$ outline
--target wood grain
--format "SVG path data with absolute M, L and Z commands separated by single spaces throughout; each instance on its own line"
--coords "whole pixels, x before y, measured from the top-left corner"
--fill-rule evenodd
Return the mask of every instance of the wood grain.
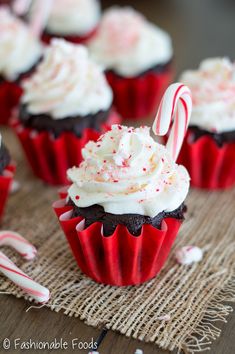
M 180 73 L 184 68 L 195 68 L 203 58 L 211 56 L 229 56 L 234 59 L 235 55 L 234 37 L 235 33 L 234 19 L 235 5 L 234 0 L 199 0 L 195 1 L 181 0 L 137 0 L 119 1 L 103 0 L 104 7 L 117 3 L 124 5 L 131 4 L 144 13 L 153 21 L 157 23 L 171 34 L 174 42 L 175 53 L 176 73 Z M 20 337 L 22 341 L 30 339 L 37 341 L 51 341 L 55 338 L 61 338 L 69 342 L 74 338 L 89 342 L 92 338 L 96 339 L 100 335 L 100 330 L 89 327 L 76 318 L 70 318 L 60 313 L 54 313 L 45 308 L 39 309 L 31 309 L 28 313 L 24 312 L 30 305 L 23 301 L 10 296 L 0 295 L 0 309 L 1 313 L 0 332 L 0 352 L 4 353 L 2 346 L 2 340 L 6 337 L 13 340 Z M 160 354 L 169 353 L 149 344 L 144 344 L 115 333 L 109 332 L 102 343 L 99 349 L 100 354 L 133 354 L 137 348 L 143 349 L 144 354 Z M 221 323 L 222 335 L 213 345 L 210 353 L 217 354 L 230 354 L 235 352 L 235 314 L 228 317 L 228 324 Z M 89 353 L 81 350 L 73 352 Z M 19 352 L 12 350 L 8 352 Z M 49 351 L 39 351 L 45 353 Z

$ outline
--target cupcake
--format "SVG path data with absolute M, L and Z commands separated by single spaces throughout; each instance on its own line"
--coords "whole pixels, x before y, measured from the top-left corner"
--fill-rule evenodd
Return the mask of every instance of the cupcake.
M 1 220 L 4 210 L 13 178 L 14 167 L 11 163 L 11 161 L 9 153 L 7 149 L 3 143 L 2 140 L 1 133 L 0 136 L 0 220 Z
M 197 70 L 185 71 L 181 77 L 181 81 L 188 85 L 192 92 L 194 105 L 187 138 L 185 141 L 178 161 L 187 167 L 194 187 L 212 189 L 221 189 L 229 187 L 235 184 L 235 84 L 235 64 L 226 58 L 215 58 L 204 60 Z
M 76 43 L 84 43 L 93 36 L 97 28 L 100 18 L 101 11 L 100 6 L 99 0 L 57 0 L 53 2 L 50 14 L 42 38 L 44 42 L 49 43 L 52 37 L 57 37 L 63 38 L 71 42 Z
M 23 94 L 21 99 L 18 118 L 12 124 L 21 142 L 34 173 L 43 180 L 51 184 L 67 184 L 66 171 L 71 166 L 78 165 L 81 161 L 81 150 L 88 141 L 96 139 L 115 122 L 119 122 L 119 118 L 112 110 L 112 92 L 100 67 L 89 58 L 87 50 L 84 46 L 71 44 L 62 39 L 53 39 L 50 46 L 46 49 L 44 58 L 31 77 L 23 82 Z
M 119 125 L 113 125 L 111 130 L 102 135 L 96 142 L 89 142 L 82 151 L 83 161 L 79 167 L 74 167 L 68 170 L 68 177 L 72 183 L 68 190 L 66 199 L 62 199 L 54 204 L 54 208 L 80 269 L 91 278 L 100 283 L 122 286 L 140 284 L 152 278 L 159 272 L 167 258 L 170 250 L 184 217 L 185 209 L 184 201 L 188 193 L 189 187 L 189 176 L 185 168 L 175 163 L 165 146 L 158 143 L 150 136 L 150 127 L 132 128 Z
M 172 76 L 172 61 L 173 51 L 170 36 L 155 25 L 147 21 L 140 13 L 129 7 L 113 7 L 105 12 L 101 21 L 100 25 L 96 34 L 89 43 L 89 47 L 91 54 L 95 60 L 105 68 L 106 72 L 107 78 L 114 92 L 114 104 L 121 115 L 126 118 L 143 118 L 156 113 L 156 109 L 162 94 L 171 80 Z
M 20 82 L 31 73 L 34 67 L 39 60 L 42 54 L 42 47 L 40 43 L 30 32 L 28 27 L 20 20 L 10 13 L 9 8 L 2 6 L 0 9 L 0 124 L 7 124 L 12 113 L 12 109 L 17 106 L 22 91 L 20 87 Z

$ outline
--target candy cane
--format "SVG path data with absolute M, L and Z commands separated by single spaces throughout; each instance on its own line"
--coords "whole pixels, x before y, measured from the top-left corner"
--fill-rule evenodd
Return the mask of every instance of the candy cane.
M 13 248 L 23 257 L 27 260 L 31 260 L 35 257 L 37 253 L 36 248 L 20 235 L 18 233 L 10 231 L 1 231 L 0 234 L 0 246 L 5 246 L 3 245 L 9 246 Z
M 192 103 L 191 92 L 188 87 L 180 83 L 176 83 L 169 86 L 164 95 L 160 104 L 159 109 L 153 124 L 153 131 L 155 135 L 159 136 L 163 136 L 167 134 L 169 130 L 172 120 L 173 123 L 166 146 L 167 149 L 170 153 L 174 161 L 176 161 L 182 145 L 187 129 L 192 111 Z
M 48 289 L 42 286 L 34 281 L 24 273 L 6 256 L 1 252 L 0 253 L 0 269 L 2 273 L 18 286 L 25 292 L 31 296 L 37 301 L 40 303 L 43 303 L 48 301 L 50 297 L 50 294 Z
M 32 17 L 30 23 L 30 27 L 31 31 L 35 36 L 39 38 L 43 30 L 50 15 L 51 9 L 53 5 L 54 0 L 35 0 L 35 4 L 33 6 L 32 13 Z

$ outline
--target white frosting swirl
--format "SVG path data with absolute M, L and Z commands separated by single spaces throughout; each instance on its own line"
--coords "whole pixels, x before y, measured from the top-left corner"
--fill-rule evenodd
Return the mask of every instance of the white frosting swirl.
M 125 77 L 130 77 L 135 76 L 145 71 L 158 64 L 163 64 L 167 62 L 172 58 L 173 52 L 171 40 L 169 35 L 155 25 L 150 23 L 140 14 L 130 7 L 113 7 L 105 12 L 100 24 L 99 29 L 95 37 L 91 41 L 89 47 L 92 54 L 96 61 L 101 64 L 107 69 L 113 69 L 119 74 Z
M 0 9 L 0 74 L 7 80 L 13 81 L 17 79 L 19 75 L 26 72 L 32 68 L 39 59 L 42 54 L 42 47 L 40 43 L 30 32 L 28 27 L 20 20 L 12 15 L 7 7 L 2 6 Z
M 87 207 L 96 204 L 103 206 L 104 211 L 115 214 L 120 214 L 135 213 L 152 217 L 163 211 L 172 211 L 178 208 L 184 202 L 189 190 L 189 176 L 187 170 L 182 166 L 177 165 L 172 159 L 164 146 L 154 141 L 150 135 L 150 128 L 146 127 L 136 128 L 136 129 L 118 125 L 114 125 L 110 131 L 100 137 L 97 142 L 89 142 L 82 151 L 84 160 L 78 168 L 74 167 L 68 170 L 68 177 L 73 183 L 68 191 L 68 195 L 78 207 Z
M 100 17 L 101 10 L 100 9 L 100 4 L 98 0 L 56 0 L 53 5 L 51 11 L 46 28 L 48 32 L 63 35 L 85 35 L 95 29 L 98 24 Z
M 204 60 L 200 65 L 198 70 L 185 71 L 179 80 L 186 84 L 191 89 L 193 98 L 193 108 L 190 125 L 195 125 L 208 131 L 220 133 L 235 130 L 235 64 L 231 62 L 228 58 L 213 58 Z
M 35 73 L 27 80 L 23 83 L 24 93 L 21 101 L 27 105 L 27 110 L 32 114 L 46 113 L 55 119 L 61 119 L 72 116 L 84 116 L 88 114 L 95 114 L 99 111 L 109 109 L 112 103 L 112 92 L 100 67 L 89 59 L 87 50 L 84 46 L 71 44 L 62 39 L 53 39 L 50 46 L 46 50 L 44 59 L 38 67 Z

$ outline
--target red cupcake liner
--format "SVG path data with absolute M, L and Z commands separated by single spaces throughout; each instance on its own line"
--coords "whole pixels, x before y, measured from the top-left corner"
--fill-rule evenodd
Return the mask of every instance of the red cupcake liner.
M 110 129 L 110 126 L 115 123 L 120 123 L 120 118 L 114 111 L 105 125 L 102 126 L 101 133 L 91 129 L 84 129 L 81 139 L 71 132 L 64 132 L 57 138 L 53 138 L 48 131 L 38 132 L 33 129 L 24 127 L 16 118 L 11 124 L 19 139 L 25 152 L 27 159 L 35 175 L 47 183 L 54 185 L 64 185 L 69 183 L 66 176 L 67 169 L 79 165 L 82 160 L 81 150 L 89 140 L 97 140 L 100 134 Z
M 212 137 L 206 135 L 193 142 L 192 141 L 192 137 L 190 129 L 189 129 L 179 156 L 177 163 L 184 165 L 187 169 L 191 178 L 191 186 L 199 188 L 214 190 L 228 188 L 235 185 L 235 143 L 226 143 L 221 147 L 218 146 Z
M 113 235 L 105 238 L 102 234 L 102 225 L 99 221 L 84 229 L 84 221 L 81 217 L 71 218 L 72 207 L 65 205 L 65 198 L 53 203 L 53 207 L 78 265 L 82 272 L 97 282 L 100 283 L 118 286 L 137 285 L 145 282 L 151 279 L 157 275 L 163 266 L 168 257 L 170 251 L 181 225 L 182 221 L 172 218 L 167 218 L 162 221 L 161 231 L 150 225 L 143 225 L 140 236 L 132 236 L 124 225 L 118 225 Z
M 123 118 L 136 119 L 146 118 L 156 114 L 157 107 L 164 92 L 173 78 L 173 71 L 171 67 L 162 72 L 149 71 L 145 74 L 135 78 L 125 78 L 118 75 L 111 71 L 107 71 L 106 74 L 107 79 L 114 93 L 114 106 Z
M 3 175 L 0 176 L 0 221 L 1 221 L 4 211 L 6 203 L 10 190 L 14 175 L 15 169 L 15 165 L 12 164 L 12 165 L 7 166 L 3 172 Z
M 66 40 L 75 44 L 84 44 L 90 40 L 96 33 L 97 32 L 97 28 L 96 28 L 85 35 L 81 36 L 75 35 L 67 35 L 63 36 L 55 34 L 53 34 L 43 33 L 41 38 L 44 43 L 49 44 L 50 44 L 51 39 L 56 38 L 62 38 Z
M 5 81 L 0 83 L 0 125 L 7 125 L 12 114 L 13 109 L 18 105 L 22 92 L 21 88 L 18 84 L 14 82 Z

